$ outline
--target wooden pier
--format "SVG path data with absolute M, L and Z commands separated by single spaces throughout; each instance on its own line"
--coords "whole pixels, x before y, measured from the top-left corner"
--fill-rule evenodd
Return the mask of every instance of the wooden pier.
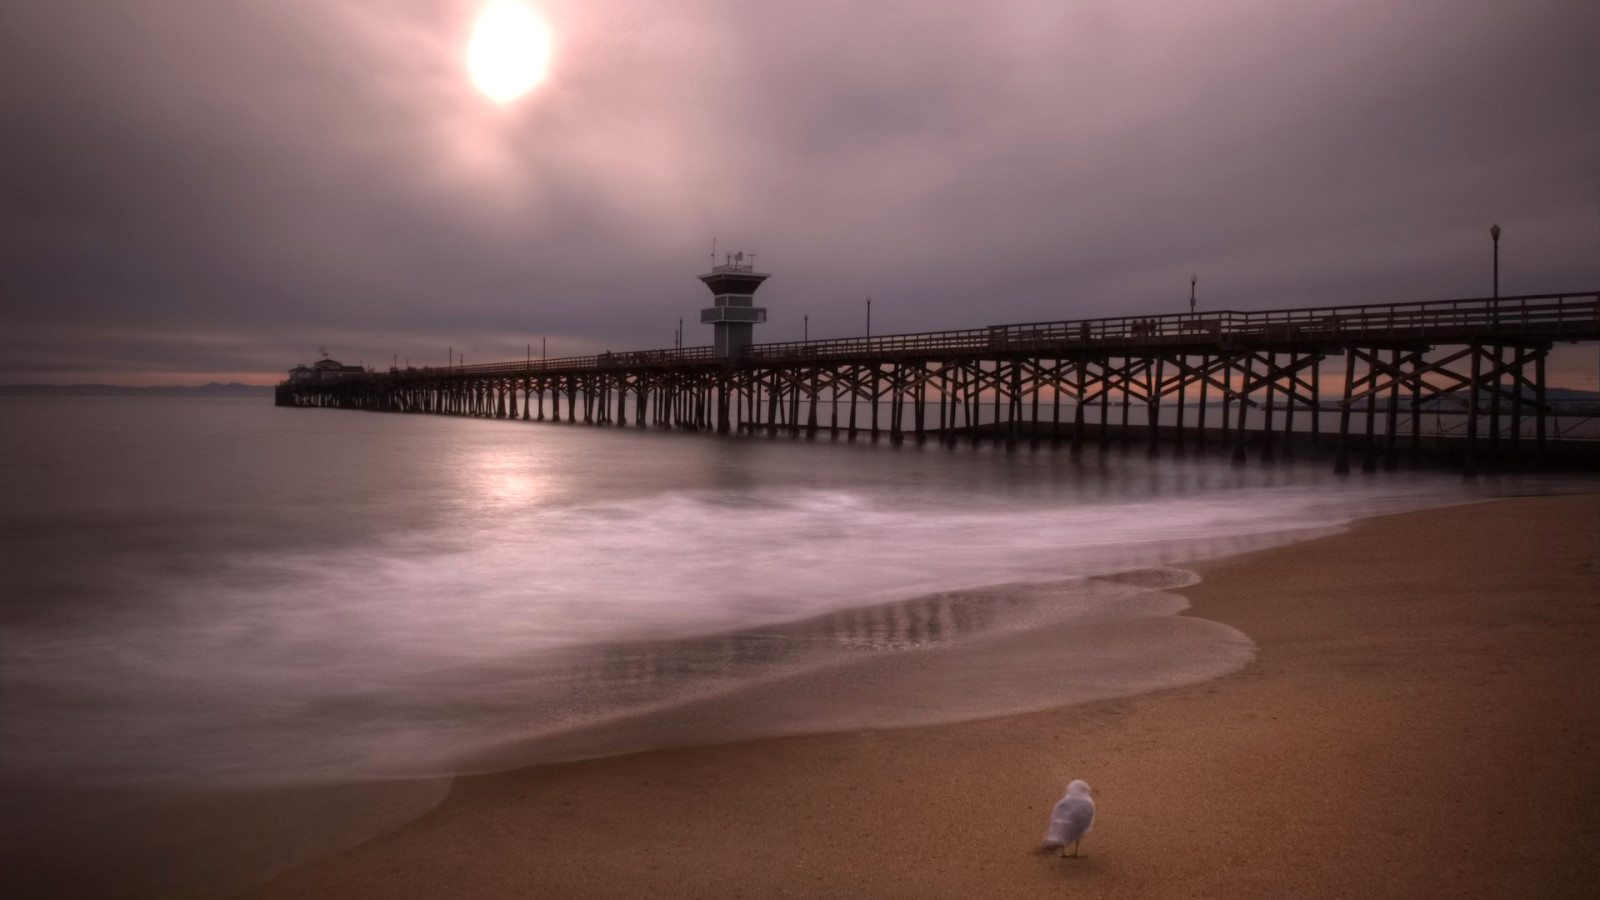
M 1422 434 L 1424 412 L 1451 404 L 1463 406 L 1465 433 L 1447 442 L 1468 473 L 1495 459 L 1548 460 L 1552 406 L 1546 397 L 1546 357 L 1554 342 L 1600 341 L 1600 292 L 1241 312 L 1232 311 L 1002 325 L 969 330 L 749 345 L 736 355 L 717 356 L 711 346 L 437 368 L 398 368 L 316 384 L 280 384 L 278 405 L 715 430 L 841 436 L 981 443 L 1067 445 L 1076 454 L 1089 444 L 1142 442 L 1153 456 L 1166 444 L 1175 454 L 1225 452 L 1241 463 L 1252 453 L 1269 462 L 1300 447 L 1333 451 L 1336 471 L 1347 472 L 1355 454 L 1364 469 L 1393 465 L 1403 453 L 1421 458 L 1440 443 Z M 1323 398 L 1322 362 L 1342 357 L 1343 373 Z M 1337 413 L 1337 428 L 1323 426 L 1328 412 Z

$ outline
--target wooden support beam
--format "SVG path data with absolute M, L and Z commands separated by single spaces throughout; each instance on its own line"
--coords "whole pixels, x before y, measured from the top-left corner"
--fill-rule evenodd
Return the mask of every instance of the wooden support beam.
M 916 443 L 923 444 L 926 440 L 925 417 L 926 395 L 926 389 L 928 381 L 928 374 L 923 363 L 917 363 L 917 375 L 912 394 L 914 404 L 914 435 Z
M 1524 384 L 1524 365 L 1525 359 L 1522 347 L 1514 347 L 1510 373 L 1513 389 L 1511 400 L 1511 423 L 1509 437 L 1511 462 L 1515 466 L 1520 465 L 1522 458 L 1522 444 L 1521 440 Z
M 1084 408 L 1086 399 L 1087 372 L 1089 360 L 1085 352 L 1077 358 L 1075 373 L 1077 378 L 1071 450 L 1072 455 L 1080 455 L 1082 451 L 1085 413 Z
M 1124 453 L 1128 449 L 1130 417 L 1132 370 L 1135 364 L 1131 357 L 1123 357 L 1123 365 L 1120 379 L 1121 389 L 1119 439 L 1119 447 Z
M 1061 379 L 1063 360 L 1058 358 L 1054 363 L 1052 370 L 1053 379 L 1052 384 L 1053 389 L 1052 396 L 1052 446 L 1058 446 L 1062 443 L 1060 426 L 1061 414 Z
M 1246 429 L 1246 414 L 1249 406 L 1248 399 L 1251 388 L 1251 371 L 1253 354 L 1247 353 L 1242 356 L 1242 380 L 1239 392 L 1239 403 L 1236 441 L 1232 462 L 1233 466 L 1244 466 L 1247 460 L 1245 443 Z
M 1109 397 L 1112 375 L 1110 356 L 1101 358 L 1101 368 L 1099 393 L 1100 405 L 1099 438 L 1099 449 L 1102 455 L 1109 451 L 1110 441 L 1109 412 Z
M 1493 468 L 1500 466 L 1501 458 L 1500 425 L 1501 401 L 1501 378 L 1503 371 L 1503 344 L 1492 344 L 1494 357 L 1489 376 L 1490 399 L 1489 424 L 1489 448 L 1488 452 L 1489 466 Z
M 1319 350 L 1314 353 L 1315 357 L 1311 372 L 1312 413 L 1311 436 L 1311 443 L 1314 452 L 1322 450 L 1320 426 L 1322 407 L 1322 397 L 1320 387 L 1320 374 L 1321 364 L 1325 358 L 1323 352 Z
M 1535 358 L 1535 381 L 1534 385 L 1536 414 L 1536 451 L 1541 464 L 1548 464 L 1546 425 L 1547 408 L 1546 399 L 1546 358 L 1549 347 L 1540 347 Z
M 1387 402 L 1385 432 L 1385 459 L 1384 466 L 1386 470 L 1395 470 L 1397 463 L 1397 440 L 1399 391 L 1402 379 L 1397 377 L 1390 380 Z M 1403 369 L 1400 348 L 1391 348 L 1392 366 L 1397 370 Z
M 1013 360 L 1010 367 L 1010 387 L 1007 405 L 1006 449 L 1013 452 L 1016 448 L 1022 406 L 1021 364 Z M 998 422 L 1000 384 L 1001 379 L 996 377 L 996 413 Z M 1001 362 L 997 361 L 997 376 Z
M 1147 365 L 1148 385 L 1146 392 L 1147 404 L 1148 457 L 1154 459 L 1160 456 L 1159 443 L 1161 389 L 1164 358 L 1157 356 L 1153 366 Z M 1182 429 L 1180 420 L 1180 434 Z
M 1465 477 L 1474 477 L 1478 472 L 1477 445 L 1480 376 L 1481 372 L 1481 347 L 1474 344 L 1471 348 L 1471 374 L 1468 390 L 1468 415 L 1466 460 L 1463 473 Z
M 1340 404 L 1340 424 L 1335 466 L 1336 474 L 1347 474 L 1349 470 L 1349 431 L 1352 397 L 1355 385 L 1354 378 L 1356 355 L 1354 347 L 1346 347 L 1346 370 L 1344 382 L 1343 399 Z
M 1178 458 L 1183 458 L 1187 455 L 1186 436 L 1186 398 L 1189 370 L 1187 354 L 1181 352 L 1174 361 L 1178 370 L 1176 393 L 1176 428 L 1174 454 Z
M 810 374 L 809 385 L 808 410 L 806 428 L 806 439 L 815 439 L 818 427 L 817 407 L 820 389 L 820 371 L 818 367 L 813 367 Z
M 1411 388 L 1410 402 L 1412 415 L 1410 447 L 1413 467 L 1421 464 L 1421 429 L 1423 412 L 1422 391 L 1423 378 L 1422 373 L 1423 367 L 1422 362 L 1425 350 L 1413 350 L 1411 358 L 1413 377 L 1410 384 Z
M 873 364 L 870 382 L 871 397 L 870 422 L 870 437 L 873 442 L 877 442 L 880 437 L 880 431 L 879 418 L 881 402 L 881 383 L 882 373 L 881 364 Z
M 839 378 L 838 371 L 835 367 L 831 372 L 829 379 L 831 395 L 830 406 L 830 438 L 838 439 L 839 433 L 838 400 L 839 396 Z
M 789 389 L 789 399 L 788 424 L 791 435 L 799 435 L 801 428 L 799 412 L 802 387 L 802 380 L 798 369 L 788 373 Z
M 850 368 L 850 408 L 848 426 L 848 439 L 853 442 L 857 436 L 857 407 L 859 372 L 858 367 L 852 364 Z
M 1366 406 L 1365 413 L 1365 438 L 1362 468 L 1363 472 L 1370 473 L 1376 471 L 1377 466 L 1376 455 L 1376 407 L 1381 361 L 1379 357 L 1381 350 L 1374 348 L 1363 356 L 1368 365 Z
M 1262 432 L 1261 461 L 1269 466 L 1275 462 L 1273 419 L 1275 396 L 1275 387 L 1277 379 L 1276 353 L 1269 351 L 1264 354 L 1265 372 L 1263 380 L 1265 388 L 1264 421 Z
M 1298 374 L 1301 366 L 1298 352 L 1290 351 L 1287 369 L 1288 384 L 1285 390 L 1285 408 L 1281 456 L 1285 459 L 1292 459 L 1294 455 L 1295 435 L 1294 422 L 1299 392 L 1302 382 Z
M 779 425 L 779 421 L 781 397 L 781 387 L 778 381 L 778 376 L 775 370 L 771 375 L 771 380 L 767 386 L 767 432 L 769 436 L 775 436 Z
M 940 379 L 938 388 L 939 394 L 938 429 L 939 440 L 942 444 L 949 445 L 948 434 L 952 423 L 947 423 L 947 415 L 949 384 L 947 377 L 948 370 L 946 363 L 941 362 L 939 371 Z

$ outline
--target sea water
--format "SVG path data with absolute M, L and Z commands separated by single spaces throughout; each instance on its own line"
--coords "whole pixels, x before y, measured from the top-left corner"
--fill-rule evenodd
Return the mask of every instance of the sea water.
M 1231 467 L 1224 453 L 1155 460 L 1133 451 L 981 448 L 693 434 L 645 429 L 275 408 L 267 400 L 163 398 L 0 399 L 0 703 L 0 787 L 29 802 L 7 805 L 7 832 L 23 831 L 44 797 L 159 791 L 287 791 L 378 782 L 432 784 L 460 772 L 750 736 L 953 721 L 1151 690 L 1234 672 L 1253 657 L 1248 635 L 1180 612 L 1188 562 L 1324 535 L 1362 516 L 1553 487 L 1540 479 L 1463 481 L 1457 474 L 1409 472 L 1338 478 L 1324 461 Z M 438 797 L 434 788 L 390 819 Z

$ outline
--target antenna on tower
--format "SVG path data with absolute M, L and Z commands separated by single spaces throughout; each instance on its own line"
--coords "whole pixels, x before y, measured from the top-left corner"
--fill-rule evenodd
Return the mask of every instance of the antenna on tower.
M 710 256 L 712 269 L 716 268 L 715 258 L 716 252 L 717 239 L 713 236 Z

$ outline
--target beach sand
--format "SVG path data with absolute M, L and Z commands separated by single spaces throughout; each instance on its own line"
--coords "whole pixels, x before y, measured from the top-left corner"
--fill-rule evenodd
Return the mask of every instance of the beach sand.
M 958 725 L 800 737 L 655 752 L 460 778 L 440 806 L 401 828 L 339 856 L 288 873 L 250 896 L 255 898 L 590 897 L 1596 897 L 1600 886 L 1600 494 L 1515 499 L 1365 520 L 1344 534 L 1203 565 L 1189 614 L 1232 624 L 1259 643 L 1259 660 L 1234 676 L 1159 693 Z M 1071 777 L 1087 779 L 1096 789 L 1099 816 L 1078 860 L 1035 853 L 1050 809 Z

